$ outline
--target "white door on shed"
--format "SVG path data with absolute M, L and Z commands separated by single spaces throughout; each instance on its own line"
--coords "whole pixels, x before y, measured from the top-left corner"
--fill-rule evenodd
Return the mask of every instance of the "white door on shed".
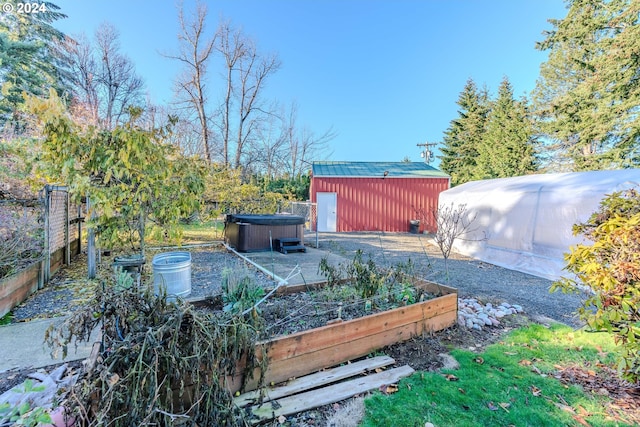
M 322 232 L 336 232 L 337 228 L 337 193 L 331 192 L 318 192 L 316 196 L 317 198 L 317 207 L 318 211 L 317 216 L 317 231 Z

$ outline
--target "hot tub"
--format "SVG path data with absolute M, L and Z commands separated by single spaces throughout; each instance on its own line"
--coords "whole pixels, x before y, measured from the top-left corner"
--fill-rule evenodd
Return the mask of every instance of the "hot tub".
M 296 238 L 300 240 L 300 244 L 304 245 L 304 225 L 305 221 L 304 217 L 300 216 L 284 214 L 267 215 L 234 214 L 227 216 L 225 224 L 225 241 L 232 247 L 241 252 L 262 251 L 271 250 L 275 239 L 283 239 Z

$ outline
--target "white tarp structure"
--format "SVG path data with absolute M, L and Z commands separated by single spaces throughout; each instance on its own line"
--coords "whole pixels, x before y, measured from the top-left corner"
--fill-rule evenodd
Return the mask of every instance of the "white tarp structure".
M 475 218 L 468 232 L 455 241 L 453 247 L 455 251 L 489 263 L 553 280 L 569 274 L 562 271 L 565 264 L 563 256 L 571 246 L 581 242 L 580 238 L 572 236 L 572 228 L 574 224 L 586 221 L 597 208 L 605 195 L 640 185 L 640 169 L 544 174 L 470 182 L 442 192 L 439 197 L 439 208 L 466 204 L 466 219 Z

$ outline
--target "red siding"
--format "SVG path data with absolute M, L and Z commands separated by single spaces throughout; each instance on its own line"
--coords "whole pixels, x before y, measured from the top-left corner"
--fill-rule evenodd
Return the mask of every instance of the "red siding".
M 317 202 L 316 192 L 332 192 L 337 193 L 337 231 L 341 232 L 352 231 L 372 231 L 405 232 L 409 231 L 409 221 L 416 218 L 416 210 L 421 208 L 426 212 L 430 212 L 437 207 L 439 193 L 449 188 L 449 178 L 353 178 L 331 177 L 312 177 L 311 184 L 311 202 Z M 435 231 L 435 224 L 432 217 L 426 224 L 421 220 L 420 230 Z

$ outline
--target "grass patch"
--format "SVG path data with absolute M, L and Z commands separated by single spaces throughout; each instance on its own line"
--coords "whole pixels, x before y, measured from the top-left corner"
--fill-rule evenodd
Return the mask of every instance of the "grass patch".
M 220 220 L 213 220 L 213 221 L 190 223 L 192 224 L 179 224 L 176 229 L 172 231 L 169 235 L 165 234 L 163 230 L 159 228 L 150 228 L 147 233 L 145 240 L 146 246 L 157 246 L 174 245 L 176 246 L 194 244 L 204 244 L 219 241 L 223 238 L 224 226 L 224 221 Z
M 209 243 L 209 242 L 222 239 L 224 227 L 224 221 L 213 221 L 208 222 L 189 224 L 184 224 L 180 226 L 182 230 L 182 237 L 183 243 Z
M 8 325 L 12 323 L 13 316 L 10 312 L 1 317 L 0 318 L 0 326 Z
M 398 392 L 387 396 L 377 391 L 365 401 L 366 413 L 361 426 L 424 426 L 427 421 L 437 426 L 485 426 L 489 425 L 538 426 L 569 426 L 592 425 L 604 426 L 635 425 L 624 420 L 624 414 L 607 413 L 608 398 L 584 391 L 580 385 L 565 385 L 553 376 L 561 370 L 578 365 L 587 368 L 590 375 L 610 375 L 610 371 L 599 371 L 613 364 L 614 343 L 609 335 L 578 332 L 559 324 L 549 328 L 535 324 L 515 330 L 501 342 L 490 346 L 481 354 L 458 349 L 451 352 L 460 364 L 459 370 L 438 372 L 419 372 L 400 382 Z

